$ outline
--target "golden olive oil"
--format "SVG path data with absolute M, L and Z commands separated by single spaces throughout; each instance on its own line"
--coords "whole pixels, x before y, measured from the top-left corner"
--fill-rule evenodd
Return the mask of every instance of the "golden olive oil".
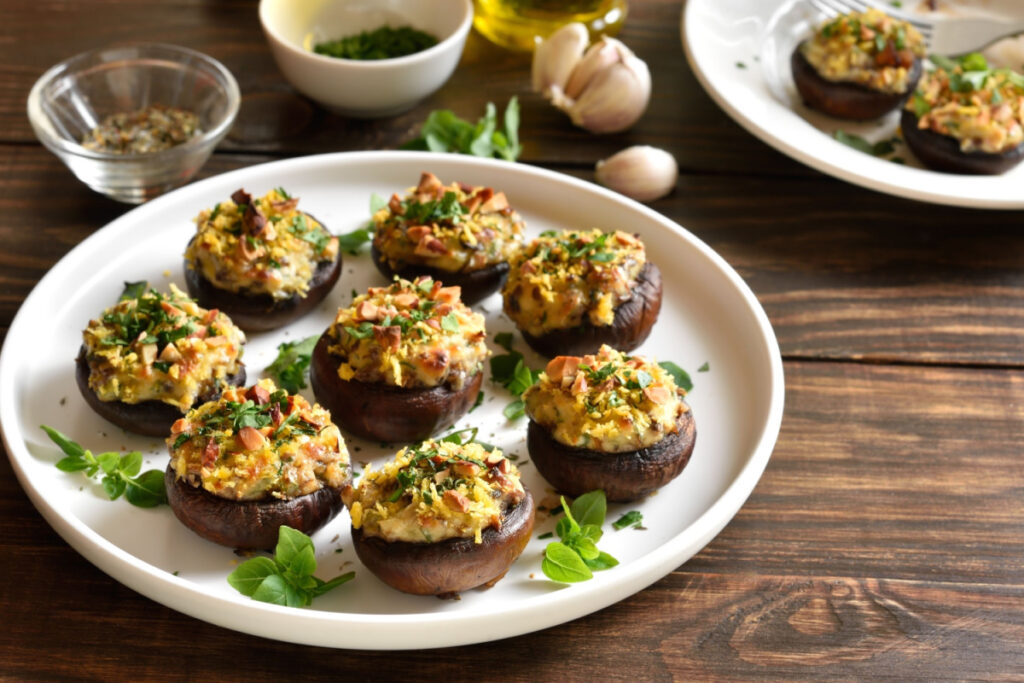
M 483 35 L 496 44 L 512 49 L 533 51 L 536 37 L 545 38 L 565 23 L 580 22 L 587 26 L 592 38 L 600 34 L 613 35 L 619 31 L 627 16 L 627 0 L 474 0 L 474 26 Z

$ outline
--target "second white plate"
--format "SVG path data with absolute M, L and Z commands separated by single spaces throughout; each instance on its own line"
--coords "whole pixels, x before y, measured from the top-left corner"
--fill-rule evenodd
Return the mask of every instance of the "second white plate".
M 832 139 L 837 128 L 873 141 L 893 138 L 898 128 L 898 111 L 874 122 L 856 123 L 824 116 L 805 107 L 796 91 L 788 64 L 792 51 L 824 18 L 805 0 L 687 0 L 681 30 L 688 61 L 705 90 L 737 122 L 760 139 L 793 158 L 834 177 L 889 194 L 939 204 L 996 209 L 1024 208 L 1024 164 L 1000 176 L 972 176 L 934 172 L 921 167 L 901 144 L 897 156 L 906 162 L 905 166 L 860 152 Z M 996 18 L 1021 17 L 1020 5 L 1012 0 L 991 0 L 983 10 L 959 2 L 943 3 L 947 12 L 925 16 L 930 21 L 943 19 L 948 14 L 968 15 L 981 13 Z M 1019 62 L 1008 65 L 1019 69 Z
M 0 423 L 14 470 L 39 512 L 75 549 L 111 576 L 150 598 L 212 623 L 271 638 L 331 647 L 397 649 L 449 646 L 496 639 L 544 628 L 587 614 L 635 593 L 679 566 L 712 539 L 744 503 L 766 465 L 779 430 L 783 404 L 782 366 L 777 343 L 761 307 L 734 270 L 701 241 L 657 213 L 589 183 L 524 165 L 447 155 L 366 152 L 300 158 L 243 169 L 188 186 L 130 211 L 73 249 L 38 284 L 15 318 L 0 356 Z M 235 592 L 225 580 L 240 559 L 229 549 L 204 541 L 178 522 L 168 507 L 144 510 L 107 500 L 96 482 L 54 468 L 59 452 L 38 427 L 45 422 L 63 431 L 94 451 L 136 449 L 143 451 L 147 468 L 166 468 L 166 447 L 158 440 L 125 434 L 90 411 L 75 386 L 73 362 L 85 323 L 117 298 L 124 280 L 146 279 L 159 288 L 182 281 L 182 251 L 194 229 L 191 218 L 241 187 L 258 194 L 282 185 L 335 232 L 347 232 L 366 224 L 370 193 L 389 194 L 415 184 L 424 169 L 442 178 L 501 188 L 528 222 L 530 233 L 559 228 L 616 227 L 639 233 L 664 274 L 664 305 L 652 335 L 640 351 L 676 362 L 691 372 L 696 386 L 689 399 L 698 425 L 697 446 L 687 470 L 659 493 L 636 504 L 610 506 L 608 523 L 631 508 L 642 510 L 646 530 L 607 531 L 599 546 L 622 562 L 585 583 L 568 586 L 549 582 L 540 571 L 544 541 L 535 536 L 553 527 L 554 519 L 539 518 L 534 538 L 506 577 L 490 590 L 467 591 L 458 602 L 405 595 L 388 588 L 360 565 L 351 546 L 347 512 L 314 535 L 321 578 L 354 568 L 357 578 L 300 610 L 251 601 Z M 366 253 L 346 258 L 340 282 L 319 309 L 281 331 L 250 336 L 245 355 L 251 382 L 260 376 L 281 341 L 320 333 L 332 320 L 336 307 L 350 303 L 353 291 L 384 282 Z M 488 400 L 459 424 L 480 426 L 481 437 L 526 460 L 525 418 L 509 424 L 500 412 L 511 396 L 485 379 Z M 490 336 L 512 328 L 496 295 L 482 303 Z M 395 451 L 350 438 L 353 460 L 380 463 Z M 540 503 L 553 496 L 532 465 L 523 464 L 524 481 Z M 543 367 L 543 359 L 528 353 L 532 367 Z M 708 372 L 696 372 L 707 361 Z

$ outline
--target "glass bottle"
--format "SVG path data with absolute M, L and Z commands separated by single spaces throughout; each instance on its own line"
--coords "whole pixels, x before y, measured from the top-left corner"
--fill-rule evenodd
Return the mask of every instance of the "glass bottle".
M 626 19 L 628 4 L 627 0 L 474 0 L 474 26 L 483 35 L 496 44 L 513 49 L 530 51 L 534 49 L 536 37 L 545 38 L 565 23 L 580 22 L 587 26 L 593 40 L 597 35 L 613 35 L 617 33 Z

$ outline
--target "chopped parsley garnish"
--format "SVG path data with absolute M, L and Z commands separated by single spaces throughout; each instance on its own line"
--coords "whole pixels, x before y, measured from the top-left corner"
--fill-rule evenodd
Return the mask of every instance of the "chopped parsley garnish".
M 511 421 L 525 415 L 525 404 L 521 397 L 522 393 L 536 382 L 541 372 L 529 368 L 525 363 L 524 356 L 513 348 L 513 338 L 512 333 L 497 333 L 495 341 L 509 352 L 509 353 L 496 355 L 490 359 L 491 379 L 507 389 L 516 396 L 503 410 L 503 415 Z
M 143 344 L 158 344 L 158 353 L 162 352 L 164 347 L 195 332 L 194 322 L 199 319 L 188 315 L 172 317 L 163 307 L 164 302 L 174 305 L 174 301 L 152 289 L 145 291 L 146 282 L 126 283 L 125 290 L 119 300 L 119 306 L 103 315 L 101 321 L 105 325 L 114 328 L 114 334 L 102 339 L 101 343 L 106 346 L 128 346 L 137 341 Z M 174 323 L 184 319 L 184 323 L 171 329 L 156 330 L 159 327 Z M 120 303 L 133 301 L 135 305 L 126 307 L 123 311 Z
M 364 30 L 357 34 L 348 36 L 335 40 L 318 43 L 314 46 L 314 53 L 336 58 L 355 60 L 376 60 L 396 58 L 414 54 L 436 45 L 438 41 L 435 36 L 410 26 L 394 27 L 386 25 L 371 31 Z
M 670 361 L 662 361 L 657 364 L 672 376 L 677 386 L 688 392 L 693 389 L 693 383 L 688 373 L 676 364 Z
M 631 510 L 623 515 L 611 525 L 617 530 L 621 530 L 627 528 L 632 528 L 643 529 L 643 516 L 641 512 L 637 510 Z
M 306 378 L 311 361 L 313 350 L 319 339 L 319 335 L 314 335 L 302 340 L 282 343 L 278 345 L 278 356 L 266 369 L 266 374 L 273 378 L 279 386 L 290 393 L 296 393 L 307 386 Z
M 300 239 L 312 245 L 315 253 L 320 254 L 325 250 L 332 236 L 321 226 L 311 226 L 305 214 L 300 213 L 294 217 L 291 224 L 288 228 L 290 232 Z
M 459 202 L 457 194 L 452 191 L 446 191 L 441 199 L 422 202 L 414 198 L 407 199 L 402 201 L 402 218 L 411 224 L 420 225 L 432 224 L 446 222 L 456 226 L 460 221 L 462 216 L 467 213 L 466 208 Z

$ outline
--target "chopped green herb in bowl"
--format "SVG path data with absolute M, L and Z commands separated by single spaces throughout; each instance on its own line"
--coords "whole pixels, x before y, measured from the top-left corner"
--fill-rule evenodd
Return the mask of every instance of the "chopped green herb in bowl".
M 335 58 L 359 60 L 376 60 L 396 58 L 414 54 L 436 45 L 439 41 L 433 35 L 407 26 L 394 28 L 387 25 L 371 31 L 363 31 L 358 34 L 316 44 L 313 52 Z

